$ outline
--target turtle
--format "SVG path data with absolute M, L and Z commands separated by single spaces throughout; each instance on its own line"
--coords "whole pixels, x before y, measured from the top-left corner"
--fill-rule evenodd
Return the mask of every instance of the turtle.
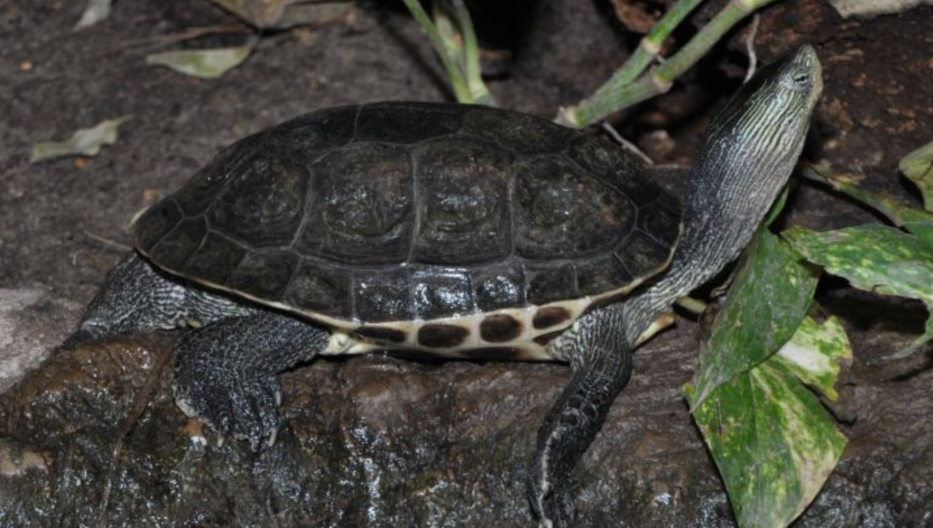
M 571 471 L 597 434 L 614 399 L 630 378 L 632 350 L 652 333 L 674 302 L 719 273 L 747 245 L 768 207 L 786 183 L 802 150 L 813 110 L 822 90 L 821 67 L 814 49 L 806 45 L 763 68 L 734 95 L 713 121 L 688 178 L 683 203 L 666 192 L 637 158 L 603 138 L 522 113 L 482 106 L 416 102 L 383 102 L 318 110 L 243 139 L 222 151 L 179 190 L 146 211 L 135 223 L 134 248 L 110 272 L 66 346 L 112 334 L 194 325 L 175 343 L 173 392 L 178 406 L 187 414 L 201 418 L 221 434 L 248 440 L 255 450 L 274 443 L 280 424 L 277 409 L 282 397 L 277 374 L 315 356 L 357 354 L 377 350 L 440 355 L 447 358 L 562 361 L 571 364 L 571 380 L 541 426 L 527 484 L 530 509 L 542 526 L 565 526 L 572 520 Z

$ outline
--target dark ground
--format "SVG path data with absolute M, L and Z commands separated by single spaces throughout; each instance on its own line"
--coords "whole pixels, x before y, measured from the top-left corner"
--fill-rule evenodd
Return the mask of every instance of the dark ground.
M 170 336 L 93 345 L 59 356 L 0 398 L 0 482 L 0 526 L 311 526 L 525 526 L 528 513 L 522 487 L 537 425 L 568 377 L 562 365 L 449 363 L 425 364 L 378 357 L 318 362 L 285 375 L 287 424 L 277 448 L 256 456 L 232 442 L 219 449 L 191 440 L 213 436 L 179 414 L 167 394 L 171 369 L 159 370 Z M 207 2 L 187 0 L 118 1 L 111 19 L 81 32 L 72 31 L 84 2 L 9 0 L 0 5 L 0 391 L 6 388 L 69 332 L 111 266 L 120 258 L 133 214 L 175 189 L 222 147 L 241 137 L 312 109 L 386 99 L 450 100 L 443 78 L 419 30 L 401 10 L 365 5 L 337 25 L 268 34 L 248 62 L 217 81 L 197 80 L 145 64 L 143 55 L 166 46 L 133 44 L 138 39 L 235 21 Z M 908 362 L 882 364 L 878 358 L 900 348 L 922 327 L 924 312 L 917 306 L 857 293 L 833 282 L 820 296 L 830 310 L 843 315 L 855 347 L 856 363 L 846 376 L 840 409 L 851 442 L 838 469 L 799 526 L 933 526 L 933 359 L 929 351 Z M 933 7 L 867 21 L 842 21 L 823 1 L 785 0 L 764 11 L 756 43 L 763 60 L 803 42 L 814 43 L 824 64 L 826 87 L 806 157 L 867 174 L 869 185 L 917 202 L 895 170 L 900 156 L 933 139 Z M 732 519 L 720 483 L 679 393 L 696 368 L 696 325 L 682 319 L 678 329 L 654 340 L 636 354 L 635 375 L 576 474 L 580 526 L 732 526 Z M 637 43 L 601 1 L 547 0 L 525 14 L 510 77 L 490 83 L 503 106 L 549 116 L 591 92 Z M 740 83 L 746 61 L 738 34 L 663 97 L 637 109 L 619 127 L 659 162 L 688 165 L 712 110 Z M 82 163 L 71 159 L 27 165 L 31 144 L 130 113 L 117 144 Z M 826 229 L 874 220 L 873 216 L 821 189 L 804 185 L 793 194 L 788 222 Z M 199 40 L 196 45 L 234 44 L 242 38 L 230 35 Z

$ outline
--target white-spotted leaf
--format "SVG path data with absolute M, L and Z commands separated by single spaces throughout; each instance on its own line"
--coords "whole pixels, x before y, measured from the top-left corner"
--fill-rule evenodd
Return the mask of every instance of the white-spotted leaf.
M 808 260 L 825 268 L 828 273 L 846 278 L 854 287 L 884 295 L 892 295 L 922 300 L 930 308 L 933 304 L 933 248 L 921 239 L 892 227 L 872 224 L 824 232 L 817 232 L 798 227 L 794 227 L 784 232 L 784 236 L 798 252 Z M 933 337 L 933 316 L 927 322 L 924 334 L 908 347 L 895 356 L 899 358 L 914 352 Z
M 696 379 L 696 402 L 700 403 L 718 386 L 767 359 L 791 338 L 803 320 L 811 303 L 817 279 L 812 269 L 803 263 L 787 244 L 765 229 L 761 229 L 750 247 L 736 276 L 723 309 L 717 317 L 709 344 L 700 361 L 700 369 Z
M 863 176 L 856 174 L 837 174 L 832 172 L 830 168 L 823 166 L 806 166 L 802 173 L 806 177 L 829 185 L 834 189 L 843 193 L 873 208 L 884 215 L 895 225 L 905 229 L 913 234 L 933 248 L 933 214 L 918 208 L 911 207 L 892 197 L 865 189 L 859 184 Z
M 789 342 L 782 347 L 773 358 L 781 363 L 801 381 L 833 402 L 838 399 L 838 394 L 834 387 L 842 364 L 851 364 L 852 358 L 851 345 L 844 329 L 837 318 L 831 317 L 821 324 L 808 317 L 803 322 Z
M 740 528 L 784 528 L 800 515 L 816 496 L 838 462 L 847 441 L 816 397 L 778 357 L 774 355 L 764 362 L 720 385 L 694 410 L 694 417 L 713 456 L 727 489 L 731 504 Z

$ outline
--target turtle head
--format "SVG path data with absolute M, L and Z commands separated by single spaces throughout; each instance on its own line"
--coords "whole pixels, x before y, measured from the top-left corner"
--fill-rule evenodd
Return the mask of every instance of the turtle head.
M 724 243 L 723 249 L 727 260 L 735 257 L 747 243 L 753 232 L 789 178 L 803 149 L 812 114 L 822 91 L 822 68 L 813 47 L 805 45 L 760 69 L 731 99 L 721 113 L 714 118 L 691 173 L 685 210 L 688 235 L 697 238 L 709 238 Z
M 702 149 L 698 161 L 697 176 L 705 177 L 703 164 L 715 164 L 720 171 L 723 164 L 728 164 L 735 179 L 737 172 L 744 172 L 756 186 L 766 180 L 773 182 L 768 188 L 783 187 L 803 148 L 812 114 L 823 89 L 821 64 L 812 46 L 805 45 L 763 67 L 732 98 L 719 116 L 714 119 L 709 129 L 706 147 Z M 746 183 L 745 179 L 739 174 L 736 183 Z M 763 206 L 771 204 L 769 199 Z

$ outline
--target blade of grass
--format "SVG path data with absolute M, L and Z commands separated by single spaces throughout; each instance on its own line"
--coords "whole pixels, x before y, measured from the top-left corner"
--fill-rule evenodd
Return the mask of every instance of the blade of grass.
M 402 0 L 406 6 L 425 32 L 439 56 L 451 82 L 451 86 L 458 101 L 462 103 L 475 103 L 474 99 L 469 90 L 463 75 L 455 62 L 455 58 L 450 55 L 447 44 L 441 32 L 425 11 L 418 0 Z

